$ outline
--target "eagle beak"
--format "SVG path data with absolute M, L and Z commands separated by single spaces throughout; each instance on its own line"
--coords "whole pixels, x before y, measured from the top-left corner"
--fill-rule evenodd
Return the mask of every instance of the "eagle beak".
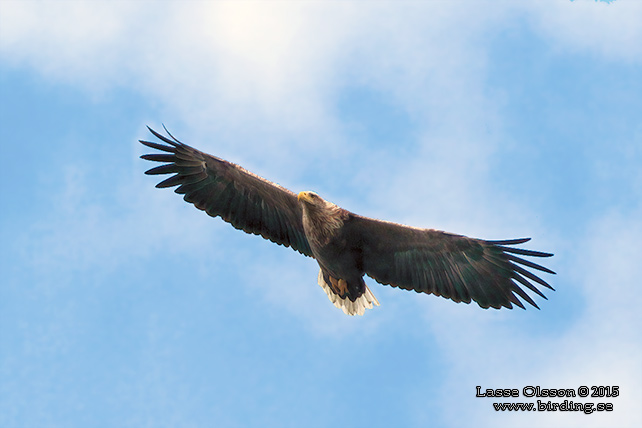
M 299 193 L 298 192 L 297 199 L 298 201 L 305 200 L 307 200 L 308 199 L 307 194 L 307 192 L 303 191 Z

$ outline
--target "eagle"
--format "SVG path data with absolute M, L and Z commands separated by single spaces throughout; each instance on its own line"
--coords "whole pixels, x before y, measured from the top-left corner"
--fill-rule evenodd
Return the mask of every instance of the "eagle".
M 539 310 L 536 303 L 521 286 L 546 299 L 537 285 L 554 290 L 548 283 L 527 269 L 555 274 L 552 270 L 518 256 L 546 258 L 554 254 L 514 247 L 531 239 L 483 240 L 432 229 L 423 229 L 357 215 L 326 200 L 311 190 L 296 194 L 235 164 L 200 151 L 179 141 L 165 128 L 166 136 L 146 127 L 162 143 L 140 140 L 143 145 L 161 152 L 142 155 L 141 159 L 164 163 L 145 171 L 149 175 L 173 174 L 157 184 L 157 188 L 177 187 L 174 192 L 184 195 L 183 199 L 213 217 L 219 216 L 234 227 L 297 251 L 316 260 L 319 266 L 318 282 L 334 305 L 348 315 L 363 315 L 366 309 L 380 304 L 363 279 L 365 274 L 383 285 L 444 297 L 458 303 L 475 301 L 481 308 L 512 308 L 513 304 L 525 310 L 521 299 Z

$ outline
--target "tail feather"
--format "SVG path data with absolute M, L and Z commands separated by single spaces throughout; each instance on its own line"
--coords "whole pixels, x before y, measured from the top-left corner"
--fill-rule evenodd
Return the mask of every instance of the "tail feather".
M 347 297 L 342 298 L 332 290 L 332 287 L 325 282 L 322 270 L 319 270 L 318 283 L 321 286 L 328 296 L 329 300 L 338 308 L 348 315 L 363 315 L 366 309 L 372 309 L 373 305 L 378 306 L 380 305 L 377 299 L 367 286 L 365 284 L 365 292 L 354 301 L 352 301 Z

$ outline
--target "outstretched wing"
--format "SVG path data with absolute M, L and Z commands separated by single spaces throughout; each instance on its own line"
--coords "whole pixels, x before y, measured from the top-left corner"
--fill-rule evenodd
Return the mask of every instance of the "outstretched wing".
M 519 257 L 514 254 L 536 257 L 550 257 L 552 254 L 511 247 L 526 242 L 531 238 L 498 241 L 486 241 L 434 230 L 414 228 L 398 224 L 356 216 L 351 224 L 352 232 L 361 243 L 363 268 L 370 277 L 383 284 L 445 297 L 454 301 L 469 303 L 472 299 L 483 308 L 512 308 L 512 303 L 524 308 L 518 296 L 533 306 L 539 308 L 529 295 L 524 292 L 520 285 L 547 299 L 534 284 L 553 289 L 550 285 L 524 267 L 554 274 L 551 270 Z
M 294 193 L 276 184 L 262 178 L 234 164 L 199 151 L 178 141 L 166 130 L 171 140 L 148 127 L 151 133 L 167 145 L 140 140 L 145 146 L 159 150 L 165 153 L 147 154 L 140 157 L 146 160 L 166 163 L 145 172 L 149 175 L 175 174 L 155 186 L 159 188 L 178 186 L 174 191 L 179 194 L 184 194 L 184 200 L 193 204 L 199 209 L 214 217 L 218 216 L 235 227 L 249 233 L 260 235 L 264 238 L 281 245 L 289 246 L 307 256 L 313 256 L 303 230 L 301 209 Z

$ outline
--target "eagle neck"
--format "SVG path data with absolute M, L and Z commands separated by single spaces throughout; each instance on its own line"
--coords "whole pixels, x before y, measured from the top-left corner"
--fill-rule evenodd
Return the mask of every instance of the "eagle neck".
M 343 225 L 347 217 L 347 212 L 336 205 L 326 201 L 324 205 L 312 204 L 304 204 L 303 209 L 303 224 L 306 235 L 313 246 L 320 247 L 329 243 Z

